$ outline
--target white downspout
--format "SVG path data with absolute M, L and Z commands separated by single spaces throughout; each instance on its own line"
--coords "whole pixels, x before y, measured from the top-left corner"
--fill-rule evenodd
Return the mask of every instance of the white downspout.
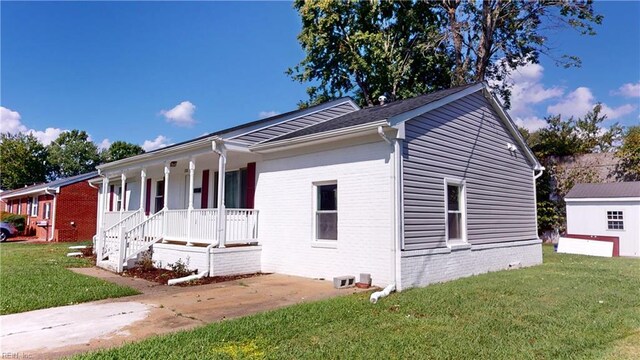
M 218 222 L 217 226 L 218 234 L 218 248 L 225 248 L 226 234 L 226 219 L 225 196 L 225 181 L 226 163 L 227 159 L 226 150 L 222 141 L 212 141 L 212 150 L 219 155 L 218 174 L 218 216 Z
M 53 194 L 49 193 L 49 189 L 45 189 L 45 193 L 48 195 L 53 195 L 53 203 L 51 215 L 51 232 L 47 241 L 52 241 L 54 237 L 55 231 L 56 210 L 57 208 L 57 195 L 58 194 L 54 193 Z
M 538 168 L 534 169 L 533 180 L 534 199 L 535 213 L 535 217 L 536 235 L 538 239 L 540 239 L 540 235 L 538 232 L 538 228 L 537 197 L 537 186 L 536 181 L 543 173 L 545 169 L 544 167 L 540 167 L 542 168 Z M 534 174 L 537 169 L 539 172 L 538 174 Z

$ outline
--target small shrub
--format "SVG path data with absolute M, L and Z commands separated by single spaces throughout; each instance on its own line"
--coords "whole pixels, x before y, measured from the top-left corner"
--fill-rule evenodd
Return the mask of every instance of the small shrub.
M 181 258 L 174 263 L 168 265 L 175 274 L 179 277 L 184 277 L 192 274 L 194 271 L 189 269 L 188 266 L 189 262 L 189 258 L 188 257 L 186 262 L 183 262 Z
M 136 265 L 144 271 L 150 271 L 155 269 L 155 263 L 152 259 L 153 253 L 151 249 L 150 249 L 146 251 L 145 251 L 140 254 L 139 258 L 136 263 Z
M 5 222 L 7 222 L 12 224 L 16 227 L 18 231 L 22 232 L 25 230 L 26 220 L 27 216 L 25 215 L 15 214 L 7 212 L 3 212 L 1 213 L 0 214 L 0 221 Z

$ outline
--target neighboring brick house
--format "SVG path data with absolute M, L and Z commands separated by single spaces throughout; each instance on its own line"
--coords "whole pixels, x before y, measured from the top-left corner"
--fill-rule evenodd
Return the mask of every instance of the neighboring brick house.
M 39 240 L 56 241 L 78 241 L 91 239 L 96 231 L 96 209 L 98 198 L 98 190 L 89 184 L 88 180 L 97 177 L 97 172 L 92 172 L 46 183 L 3 192 L 0 195 L 0 210 L 12 213 L 26 215 L 27 218 L 24 235 L 35 235 Z

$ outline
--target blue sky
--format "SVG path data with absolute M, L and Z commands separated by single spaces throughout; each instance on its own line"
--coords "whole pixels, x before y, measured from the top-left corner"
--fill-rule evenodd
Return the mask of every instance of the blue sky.
M 293 82 L 283 72 L 304 57 L 296 38 L 301 26 L 297 15 L 289 2 L 163 2 L 159 3 L 75 2 L 4 2 L 0 4 L 1 20 L 1 81 L 2 131 L 32 132 L 46 143 L 62 131 L 76 128 L 87 131 L 96 143 L 104 145 L 116 140 L 123 140 L 143 145 L 148 149 L 188 139 L 265 116 L 295 109 L 298 101 L 306 98 L 305 85 Z M 514 104 L 511 114 L 518 123 L 533 129 L 542 125 L 542 118 L 553 112 L 580 116 L 597 101 L 604 103 L 611 122 L 616 121 L 628 126 L 638 124 L 640 109 L 640 2 L 598 2 L 595 6 L 605 19 L 596 36 L 580 36 L 572 29 L 550 34 L 556 55 L 569 54 L 580 56 L 584 65 L 580 68 L 567 69 L 556 67 L 551 59 L 543 57 L 540 64 L 527 66 L 514 74 Z

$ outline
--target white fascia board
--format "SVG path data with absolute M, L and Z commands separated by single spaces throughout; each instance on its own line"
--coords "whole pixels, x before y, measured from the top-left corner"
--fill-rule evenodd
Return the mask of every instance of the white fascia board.
M 527 156 L 534 166 L 534 170 L 540 171 L 545 170 L 533 153 L 522 136 L 522 135 L 513 121 L 494 94 L 493 95 L 486 85 L 484 87 L 483 93 L 485 97 L 502 120 L 515 139 L 525 151 L 525 155 Z
M 232 140 L 249 134 L 263 130 L 270 127 L 274 126 L 307 116 L 341 105 L 346 103 L 350 104 L 355 111 L 360 110 L 360 108 L 352 99 L 348 98 L 336 103 L 330 102 L 325 103 L 320 105 L 312 111 L 304 111 L 294 116 L 289 116 L 274 122 L 268 122 L 256 128 L 252 128 L 249 130 L 244 129 L 236 131 L 231 133 L 228 139 Z M 327 121 L 332 119 L 328 119 Z
M 184 157 L 202 153 L 201 149 L 205 149 L 211 152 L 211 143 L 215 140 L 220 138 L 216 136 L 212 136 L 200 140 L 165 149 L 161 149 L 148 153 L 138 155 L 124 159 L 100 165 L 95 168 L 101 173 L 103 173 L 114 169 L 118 169 L 132 167 L 136 168 L 141 167 L 150 163 L 154 164 L 161 161 L 160 159 L 166 159 L 174 157 Z
M 272 152 L 305 146 L 321 143 L 335 141 L 367 134 L 369 130 L 377 132 L 377 128 L 380 126 L 388 126 L 388 122 L 385 120 L 379 120 L 381 121 L 372 122 L 360 125 L 348 127 L 340 129 L 288 139 L 267 143 L 262 143 L 249 147 L 250 150 L 257 153 L 265 153 Z
M 23 191 L 18 192 L 4 195 L 1 195 L 0 197 L 2 200 L 15 198 L 38 194 L 46 195 L 48 193 L 59 193 L 60 188 L 58 187 L 52 187 L 54 188 L 47 187 L 43 187 L 45 188 L 41 188 Z
M 460 91 L 438 100 L 409 111 L 393 116 L 389 120 L 390 126 L 396 127 L 398 124 L 406 121 L 438 108 L 464 97 L 474 93 L 484 88 L 484 84 L 480 83 Z
M 620 197 L 618 198 L 565 198 L 565 203 L 572 203 L 593 202 L 603 203 L 614 202 L 640 202 L 640 197 Z

